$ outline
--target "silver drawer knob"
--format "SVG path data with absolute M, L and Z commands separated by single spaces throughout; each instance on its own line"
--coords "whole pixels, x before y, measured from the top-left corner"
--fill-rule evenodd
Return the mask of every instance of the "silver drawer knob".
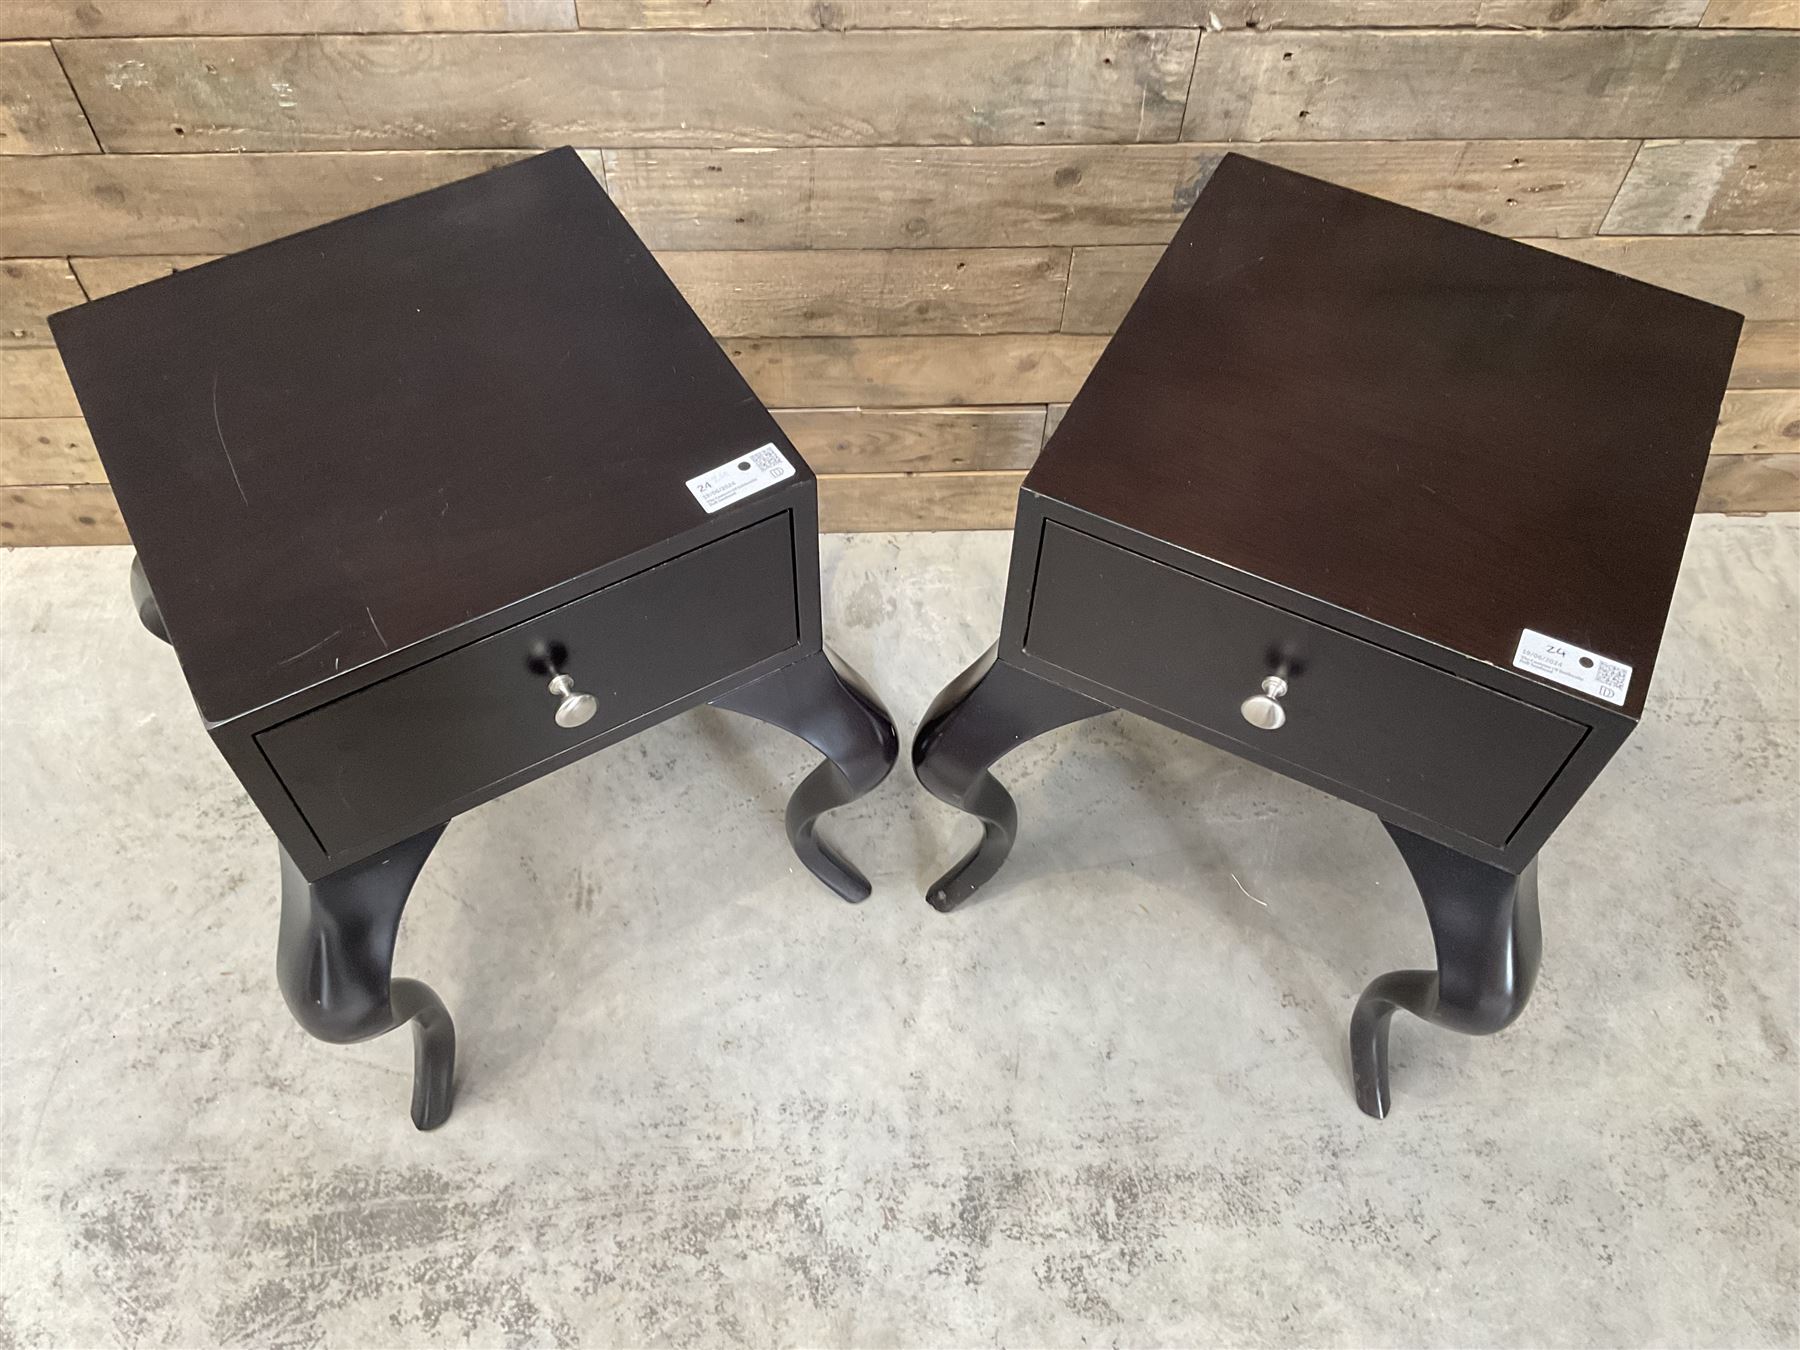
M 597 702 L 591 694 L 575 692 L 573 679 L 569 675 L 559 674 L 550 680 L 548 690 L 560 699 L 554 718 L 558 725 L 565 728 L 579 727 L 592 719 L 597 710 Z
M 1278 700 L 1288 691 L 1287 682 L 1280 676 L 1270 675 L 1263 680 L 1261 686 L 1263 692 L 1246 699 L 1241 705 L 1240 711 L 1245 720 L 1256 728 L 1267 731 L 1279 730 L 1286 722 L 1286 711 Z

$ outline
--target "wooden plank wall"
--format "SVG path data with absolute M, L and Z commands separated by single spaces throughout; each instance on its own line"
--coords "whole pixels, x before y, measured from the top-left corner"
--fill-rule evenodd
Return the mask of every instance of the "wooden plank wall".
M 124 532 L 45 326 L 46 312 L 553 145 L 574 143 L 819 471 L 827 528 L 1005 527 L 1015 488 L 1219 154 L 1236 149 L 1744 310 L 1749 320 L 1714 449 L 1702 510 L 1800 509 L 1800 0 L 5 0 L 0 5 L 0 542 L 49 543 L 122 540 Z

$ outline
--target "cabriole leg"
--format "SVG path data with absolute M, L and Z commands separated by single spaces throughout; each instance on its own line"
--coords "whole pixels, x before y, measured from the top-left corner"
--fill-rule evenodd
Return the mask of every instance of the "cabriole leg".
M 779 727 L 809 743 L 826 758 L 791 794 L 785 822 L 790 843 L 801 862 L 838 896 L 854 903 L 866 899 L 872 890 L 864 875 L 816 835 L 816 821 L 825 812 L 860 798 L 883 781 L 898 757 L 898 738 L 892 719 L 862 679 L 826 648 L 714 699 L 714 705 Z
M 912 760 L 919 780 L 934 796 L 982 820 L 983 835 L 976 847 L 931 886 L 926 896 L 930 905 L 943 912 L 954 910 L 997 873 L 1010 851 L 1017 833 L 1017 806 L 1010 794 L 988 771 L 991 765 L 1014 748 L 1057 727 L 1112 711 L 1107 705 L 1053 684 L 999 659 L 997 643 L 937 696 L 926 713 L 913 745 Z
M 1419 888 L 1432 932 L 1439 969 L 1389 972 L 1373 981 L 1359 999 L 1351 1023 L 1350 1046 L 1354 1087 L 1359 1108 L 1372 1117 L 1383 1118 L 1391 1106 L 1388 1061 L 1389 1025 L 1394 1011 L 1403 1010 L 1434 1024 L 1472 1035 L 1490 1034 L 1507 1027 L 1520 1015 L 1532 992 L 1541 954 L 1535 859 L 1516 875 L 1384 822 Z
M 396 933 L 411 887 L 445 827 L 440 825 L 317 881 L 308 883 L 287 853 L 281 850 L 282 904 L 277 978 L 291 1013 L 311 1035 L 332 1043 L 350 1043 L 378 1036 L 412 1021 L 415 1035 L 415 1069 L 411 1113 L 416 1127 L 427 1131 L 442 1124 L 450 1112 L 455 1052 L 453 1021 L 438 996 L 421 981 L 390 978 Z

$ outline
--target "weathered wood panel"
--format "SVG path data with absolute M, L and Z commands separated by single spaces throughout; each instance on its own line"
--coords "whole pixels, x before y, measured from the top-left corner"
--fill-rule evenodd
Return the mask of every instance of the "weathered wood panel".
M 828 532 L 975 529 L 1009 529 L 1014 522 L 1021 472 L 989 473 L 839 475 L 819 479 L 820 529 Z
M 0 346 L 0 418 L 31 418 L 79 416 L 80 410 L 55 347 L 18 347 Z
M 1602 229 L 1614 234 L 1717 234 L 1800 231 L 1800 140 L 1696 140 L 1692 141 L 1647 141 L 1641 148 Z
M 890 473 L 934 470 L 964 472 L 1026 469 L 1034 461 L 1042 443 L 1045 418 L 1044 406 L 1020 407 L 888 410 L 857 408 L 775 410 L 773 415 L 817 473 Z
M 1377 138 L 1590 137 L 1776 137 L 1800 135 L 1800 45 L 1783 35 L 1754 32 L 1617 30 L 1600 33 L 1232 32 L 1209 35 L 1200 45 L 1183 137 L 1196 141 Z
M 1745 323 L 1731 377 L 1731 385 L 1740 388 L 1800 388 L 1800 321 Z
M 1725 398 L 1711 450 L 1714 455 L 1800 453 L 1800 389 L 1742 390 L 1729 392 Z
M 1711 0 L 1701 23 L 1705 26 L 1752 28 L 1800 28 L 1800 0 Z
M 579 0 L 580 23 L 590 28 L 781 29 L 842 31 L 862 28 L 967 27 L 983 28 L 1124 26 L 1237 28 L 1388 27 L 1643 27 L 1696 25 L 1706 10 L 1707 0 Z
M 0 45 L 0 155 L 32 155 L 95 152 L 99 147 L 50 43 L 20 42 Z
M 0 419 L 0 486 L 104 482 L 105 476 L 84 420 L 78 417 Z
M 579 23 L 586 29 L 641 29 L 850 31 L 856 29 L 947 28 L 1194 27 L 1204 22 L 1202 0 L 578 0 Z
M 66 259 L 23 258 L 0 260 L 0 346 L 43 346 L 53 342 L 44 317 L 50 313 L 81 303 L 86 297 Z
M 1800 511 L 1800 454 L 1717 456 L 1708 461 L 1697 509 L 1701 512 L 1781 512 Z
M 1730 308 L 1755 321 L 1800 319 L 1800 237 L 1637 238 L 1609 237 L 1567 240 L 1529 240 L 1534 245 Z M 1105 333 L 1114 331 L 1163 251 L 1153 247 L 1091 247 L 1074 249 L 1063 326 L 1070 333 Z
M 1698 238 L 1602 238 L 1532 242 L 1540 247 L 1733 309 L 1751 320 L 1800 320 L 1800 236 Z
M 575 0 L 77 0 L 7 0 L 0 8 L 0 39 L 132 36 L 531 30 L 567 29 L 575 27 Z
M 728 340 L 721 345 L 765 404 L 776 407 L 930 407 L 975 404 L 1039 404 L 1072 399 L 1105 346 L 1103 338 L 1057 334 L 1032 334 L 1019 336 L 816 338 Z
M 651 246 L 666 249 L 801 248 L 877 248 L 1167 243 L 1226 146 L 1190 145 L 943 149 L 837 148 L 753 151 L 607 150 L 602 155 L 608 189 Z M 1256 157 L 1497 232 L 1544 237 L 1590 235 L 1596 231 L 1632 159 L 1635 141 L 1276 143 L 1238 148 Z
M 0 488 L 0 546 L 78 544 L 113 544 L 130 542 L 109 486 L 89 485 Z
M 814 336 L 1049 332 L 1059 325 L 1067 277 L 1067 249 L 972 249 L 968 250 L 671 252 L 658 258 L 714 336 Z
M 921 335 L 1044 332 L 1056 330 L 1061 317 L 1068 267 L 1067 249 L 995 249 L 962 250 L 673 252 L 658 258 L 715 337 Z M 211 255 L 150 256 L 71 259 L 87 293 L 96 298 L 208 260 Z
M 962 144 L 1170 141 L 1178 132 L 1197 34 L 1183 29 L 1105 29 L 979 32 L 459 34 L 69 41 L 58 49 L 103 147 L 116 152 L 520 147 L 564 144 L 647 146 Z
M 517 159 L 522 151 L 289 155 L 225 155 L 0 157 L 0 256 L 213 253 L 238 250 Z

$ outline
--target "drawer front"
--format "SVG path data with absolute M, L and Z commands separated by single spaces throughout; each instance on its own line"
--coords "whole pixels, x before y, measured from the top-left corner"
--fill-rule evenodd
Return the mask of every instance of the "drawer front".
M 1495 847 L 1503 846 L 1585 735 L 1584 726 L 1418 661 L 1222 587 L 1052 521 L 1046 522 L 1024 647 L 1030 655 L 1246 747 L 1259 759 L 1323 779 Z M 1286 723 L 1272 732 L 1251 727 L 1239 710 L 1268 674 L 1287 668 Z
M 269 729 L 257 741 L 328 854 L 350 851 L 430 823 L 514 784 L 505 781 L 796 645 L 799 639 L 791 516 L 773 517 Z M 541 644 L 567 650 L 560 667 L 599 704 L 592 719 L 571 730 L 558 726 L 547 677 L 530 669 L 531 652 Z

